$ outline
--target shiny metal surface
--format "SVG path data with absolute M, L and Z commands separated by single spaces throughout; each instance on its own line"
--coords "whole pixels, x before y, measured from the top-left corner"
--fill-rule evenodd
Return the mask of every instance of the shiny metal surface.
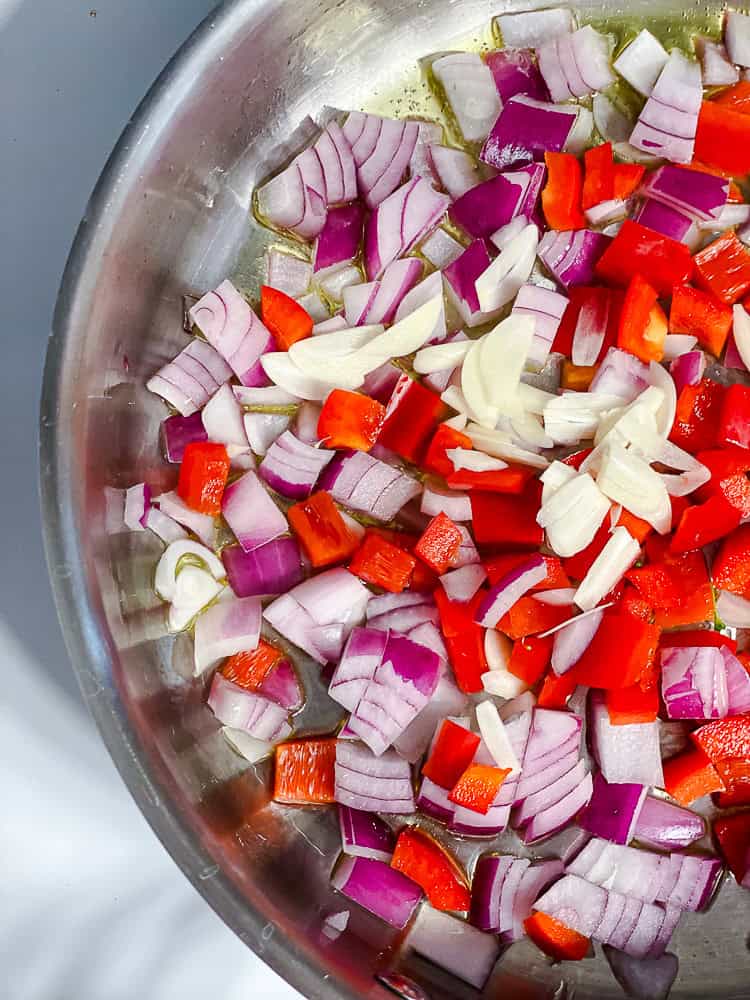
M 333 810 L 282 809 L 268 801 L 262 766 L 256 775 L 227 747 L 189 669 L 190 639 L 165 637 L 163 614 L 150 585 L 160 545 L 149 533 L 106 534 L 106 489 L 146 480 L 156 489 L 173 485 L 175 474 L 160 461 L 157 430 L 164 406 L 142 388 L 147 377 L 183 345 L 182 294 L 211 287 L 230 272 L 247 284 L 264 237 L 249 215 L 254 183 L 278 163 L 278 146 L 304 118 L 325 106 L 360 107 L 374 91 L 389 92 L 418 57 L 443 49 L 502 10 L 522 7 L 520 2 L 372 0 L 232 0 L 205 22 L 163 74 L 122 137 L 89 204 L 63 281 L 49 350 L 42 407 L 42 478 L 49 563 L 67 642 L 85 697 L 124 780 L 168 851 L 210 904 L 254 950 L 309 998 L 393 998 L 394 971 L 429 1000 L 477 995 L 418 959 L 398 959 L 392 932 L 353 906 L 347 931 L 334 942 L 321 933 L 322 917 L 350 906 L 327 887 L 339 840 Z M 727 884 L 707 917 L 688 915 L 674 941 L 682 964 L 674 998 L 750 998 L 747 934 L 748 896 Z M 562 970 L 547 965 L 532 947 L 521 943 L 502 957 L 484 995 L 525 1000 L 615 997 L 621 995 L 601 957 Z M 681 11 L 667 0 L 639 1 L 628 14 Z M 314 674 L 305 671 L 313 718 L 319 702 Z M 321 730 L 335 719 L 315 717 Z

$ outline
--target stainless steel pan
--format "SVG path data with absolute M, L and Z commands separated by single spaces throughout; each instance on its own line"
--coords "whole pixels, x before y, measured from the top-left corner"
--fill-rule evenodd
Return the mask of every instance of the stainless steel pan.
M 328 106 L 351 108 L 393 88 L 419 57 L 446 48 L 500 11 L 522 7 L 514 0 L 230 0 L 202 25 L 163 73 L 122 136 L 88 206 L 62 284 L 47 361 L 42 409 L 41 464 L 48 557 L 67 642 L 85 697 L 124 780 L 165 847 L 214 909 L 260 956 L 309 997 L 342 998 L 393 996 L 374 976 L 389 968 L 391 937 L 378 922 L 353 908 L 348 930 L 333 943 L 320 934 L 322 917 L 347 906 L 327 885 L 339 838 L 331 810 L 284 810 L 270 804 L 262 780 L 227 748 L 187 668 L 189 641 L 166 639 L 163 614 L 152 592 L 152 570 L 160 547 L 145 534 L 107 534 L 106 489 L 143 481 L 170 486 L 174 476 L 161 462 L 156 439 L 163 405 L 143 389 L 144 380 L 185 342 L 181 322 L 182 293 L 204 290 L 238 269 L 246 285 L 263 238 L 249 213 L 253 185 L 277 163 L 277 148 L 306 116 Z M 687 916 L 674 942 L 682 964 L 674 998 L 750 998 L 750 966 L 746 944 L 750 896 L 727 884 L 708 916 Z M 530 946 L 520 943 L 501 961 L 484 994 L 516 1000 L 556 997 L 600 998 L 621 996 L 602 958 L 553 969 Z M 427 966 L 410 963 L 405 972 L 429 1000 L 464 996 L 463 987 Z M 636 0 L 627 13 L 686 15 L 676 0 Z M 623 12 L 604 2 L 590 7 L 599 14 Z

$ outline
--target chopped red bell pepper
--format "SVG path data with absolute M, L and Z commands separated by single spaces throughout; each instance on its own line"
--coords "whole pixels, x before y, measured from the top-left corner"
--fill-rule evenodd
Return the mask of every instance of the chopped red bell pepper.
M 481 741 L 478 735 L 446 718 L 442 724 L 436 740 L 422 769 L 423 775 L 442 788 L 451 790 L 472 761 Z
M 441 586 L 433 593 L 440 617 L 441 628 L 445 641 L 450 663 L 459 689 L 465 693 L 477 693 L 483 690 L 481 677 L 489 669 L 484 651 L 484 629 L 475 623 L 474 618 L 479 605 L 486 593 L 481 589 L 471 601 L 466 603 L 450 601 Z
M 469 450 L 473 449 L 473 442 L 467 435 L 444 424 L 440 424 L 434 434 L 427 450 L 422 464 L 426 471 L 434 473 L 445 478 L 454 472 L 454 465 L 446 453 L 447 449 L 461 448 Z
M 510 773 L 511 769 L 479 764 L 470 764 L 449 793 L 448 798 L 457 805 L 485 815 L 495 800 L 504 780 Z
M 335 776 L 336 738 L 318 738 L 285 742 L 277 745 L 275 754 L 274 801 L 291 804 L 329 804 L 335 802 Z
M 720 92 L 714 100 L 715 104 L 733 109 L 744 114 L 750 114 L 750 81 L 743 80 Z
M 740 300 L 750 289 L 750 254 L 732 230 L 724 234 L 695 255 L 694 260 L 697 282 L 703 287 L 725 303 L 731 305 Z
M 439 423 L 448 415 L 448 409 L 437 395 L 404 373 L 397 383 L 386 408 L 385 418 L 378 439 L 379 443 L 413 464 L 420 464 Z
M 283 652 L 261 638 L 255 650 L 240 652 L 228 658 L 220 669 L 220 673 L 228 680 L 248 690 L 255 690 L 259 688 L 268 673 L 284 656 Z
M 390 864 L 392 868 L 403 873 L 423 889 L 431 905 L 438 910 L 463 912 L 468 910 L 470 905 L 470 893 L 466 877 L 455 859 L 430 835 L 415 827 L 407 827 L 399 834 Z
M 607 142 L 591 148 L 586 151 L 584 155 L 585 176 L 583 185 L 582 200 L 582 207 L 584 211 L 602 202 L 614 199 L 615 169 L 611 143 Z
M 583 176 L 580 162 L 574 154 L 545 152 L 545 161 L 547 172 L 547 181 L 542 193 L 542 207 L 548 226 L 552 229 L 564 231 L 576 230 L 585 228 L 586 221 L 581 208 L 583 188 Z
M 562 564 L 565 571 L 572 580 L 582 581 L 609 539 L 611 534 L 609 517 L 605 517 L 604 521 L 597 531 L 591 542 L 582 551 L 571 557 L 563 558 Z
M 631 220 L 627 219 L 596 265 L 595 272 L 602 280 L 620 287 L 627 287 L 635 274 L 646 275 L 659 296 L 669 296 L 674 285 L 688 282 L 693 272 L 693 263 L 688 247 Z
M 528 560 L 528 554 L 519 552 L 497 554 L 482 561 L 487 574 L 490 585 L 495 585 L 505 576 L 513 570 Z M 532 589 L 536 591 L 565 588 L 570 587 L 570 581 L 562 566 L 561 561 L 555 556 L 544 556 L 546 571 L 546 576 L 543 581 Z
M 384 538 L 396 546 L 412 554 L 419 537 L 414 534 L 386 528 L 379 526 L 371 526 L 366 530 L 370 533 Z M 437 574 L 417 559 L 408 588 L 413 591 L 432 593 L 439 582 Z
M 663 356 L 667 325 L 657 301 L 658 293 L 638 272 L 630 279 L 620 317 L 617 346 L 629 352 L 645 362 L 660 361 Z
M 185 448 L 178 479 L 177 493 L 190 508 L 204 514 L 216 516 L 221 512 L 221 503 L 230 468 L 230 461 L 225 445 L 209 442 L 190 442 Z
M 543 638 L 535 637 L 529 637 L 518 639 L 514 642 L 508 666 L 510 673 L 522 680 L 529 686 L 533 686 L 542 676 L 550 663 L 553 641 L 553 636 Z
M 598 370 L 599 365 L 575 365 L 567 359 L 562 361 L 560 384 L 562 389 L 580 392 L 584 392 L 588 390 Z
M 643 544 L 648 536 L 653 533 L 653 526 L 648 522 L 634 515 L 624 508 L 622 508 L 616 526 L 624 526 L 629 532 L 639 543 Z
M 733 322 L 732 309 L 709 292 L 686 285 L 677 285 L 673 291 L 669 317 L 669 332 L 673 334 L 685 334 L 695 336 L 701 346 L 718 358 L 723 350 Z
M 729 762 L 750 762 L 750 714 L 744 714 L 711 721 L 700 727 L 691 734 L 692 739 L 717 769 Z
M 541 483 L 535 478 L 529 482 L 523 492 L 517 495 L 508 495 L 476 491 L 471 492 L 472 521 L 476 543 L 482 545 L 492 545 L 510 549 L 537 549 L 543 542 L 543 531 L 536 521 L 541 502 Z
M 442 510 L 437 516 L 433 517 L 414 548 L 414 553 L 436 573 L 443 574 L 455 561 L 461 546 L 462 536 L 458 528 L 454 523 Z
M 616 606 L 605 611 L 600 624 L 589 645 L 575 665 L 569 671 L 579 684 L 603 689 L 626 688 L 638 683 L 650 671 L 656 655 L 661 629 L 623 612 Z
M 653 722 L 658 716 L 659 708 L 659 695 L 657 686 L 651 686 L 644 689 L 639 683 L 625 688 L 607 690 L 606 695 L 606 703 L 610 724 L 618 725 Z
M 569 455 L 562 459 L 563 464 L 570 466 L 578 471 L 585 460 L 591 453 L 593 449 L 583 449 Z
M 385 416 L 385 407 L 379 402 L 363 394 L 335 388 L 328 396 L 322 408 L 318 421 L 317 432 L 325 447 L 335 449 L 341 448 L 356 449 L 367 452 L 375 444 Z
M 719 589 L 727 590 L 750 600 L 750 524 L 739 526 L 723 541 L 714 559 L 712 566 L 713 585 Z
M 392 593 L 400 593 L 409 585 L 416 562 L 415 558 L 403 549 L 393 544 L 378 534 L 367 531 L 349 566 L 350 572 L 366 582 Z
M 731 504 L 738 509 L 743 517 L 750 515 L 750 479 L 747 474 L 750 470 L 750 449 L 729 446 L 721 449 L 713 449 L 698 453 L 695 458 L 711 471 L 711 479 L 695 493 L 697 497 L 704 500 L 715 495 L 721 495 Z
M 746 878 L 750 869 L 750 810 L 729 816 L 719 817 L 714 821 L 713 830 L 721 852 L 727 864 L 738 883 L 746 882 Z
M 654 609 L 640 594 L 637 588 L 629 584 L 625 584 L 618 602 L 618 606 L 622 611 L 642 620 L 648 622 L 653 621 L 654 615 Z
M 591 940 L 560 921 L 537 910 L 529 917 L 524 920 L 524 928 L 531 941 L 544 953 L 556 961 L 581 960 L 587 957 L 591 950 Z
M 497 629 L 513 639 L 522 639 L 540 632 L 544 632 L 562 623 L 572 616 L 573 610 L 571 605 L 554 605 L 545 603 L 532 596 L 526 595 L 518 600 L 500 620 L 497 625 Z
M 665 629 L 712 619 L 714 612 L 713 593 L 703 554 L 697 551 L 678 555 L 666 553 L 660 561 L 653 561 L 649 565 L 627 571 L 624 577 L 636 587 L 645 601 L 655 609 L 655 623 Z
M 666 761 L 663 766 L 665 790 L 680 804 L 686 806 L 705 795 L 724 790 L 724 785 L 719 775 L 709 759 L 699 747 L 694 747 L 675 756 Z
M 637 189 L 640 185 L 645 172 L 645 166 L 638 164 L 627 164 L 617 163 L 614 167 L 614 198 L 620 200 L 625 200 L 631 196 Z
M 735 384 L 728 387 L 725 392 L 717 435 L 719 443 L 730 445 L 735 445 L 741 448 L 750 448 L 750 387 L 739 384 Z
M 551 668 L 547 673 L 537 697 L 537 707 L 563 710 L 567 709 L 567 703 L 577 686 L 575 679 L 571 679 L 568 673 L 558 676 Z
M 700 548 L 727 535 L 739 525 L 741 517 L 740 511 L 719 494 L 711 497 L 702 504 L 688 507 L 684 512 L 673 537 L 670 548 L 674 553 L 683 553 Z
M 552 351 L 571 357 L 573 338 L 582 312 L 588 326 L 595 328 L 604 334 L 602 343 L 596 361 L 601 362 L 608 349 L 616 343 L 620 317 L 624 296 L 622 290 L 596 286 L 580 286 L 569 288 L 569 300 L 554 339 Z
M 692 453 L 713 448 L 716 444 L 725 390 L 723 386 L 706 378 L 696 385 L 688 385 L 683 388 L 678 398 L 675 419 L 669 436 L 671 441 L 680 447 Z
M 733 107 L 722 105 L 720 101 L 703 101 L 699 113 L 694 151 L 697 159 L 702 163 L 720 170 L 731 176 L 743 176 L 750 172 L 750 116 L 741 113 Z
M 333 565 L 349 558 L 358 549 L 359 541 L 347 525 L 331 497 L 326 491 L 319 491 L 289 508 L 288 513 L 289 524 L 299 541 L 307 557 L 315 568 Z
M 661 648 L 677 648 L 697 646 L 706 647 L 720 647 L 725 646 L 730 652 L 735 653 L 737 645 L 736 640 L 711 628 L 705 629 L 694 629 L 671 632 L 662 632 L 660 643 Z
M 528 483 L 537 476 L 537 471 L 531 467 L 508 465 L 506 469 L 485 471 L 475 471 L 463 469 L 450 473 L 446 478 L 448 486 L 457 490 L 471 490 L 475 489 L 490 492 L 510 494 L 521 494 Z
M 281 291 L 270 286 L 265 285 L 261 287 L 261 317 L 264 325 L 273 336 L 280 351 L 287 351 L 294 343 L 312 336 L 313 319 L 298 302 Z

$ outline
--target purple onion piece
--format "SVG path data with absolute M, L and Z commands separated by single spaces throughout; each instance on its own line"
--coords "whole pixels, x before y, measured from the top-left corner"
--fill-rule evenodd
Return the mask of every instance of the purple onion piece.
M 273 540 L 249 552 L 245 552 L 241 546 L 227 546 L 222 550 L 221 557 L 226 570 L 229 583 L 237 597 L 258 596 L 272 596 L 284 593 L 303 580 L 303 571 L 301 553 L 296 540 L 290 537 L 281 537 Z
M 345 857 L 335 870 L 331 880 L 334 887 L 347 897 L 395 928 L 402 929 L 409 921 L 422 897 L 422 890 L 417 884 L 383 862 L 362 857 Z
M 592 796 L 588 805 L 579 818 L 579 825 L 584 829 L 599 837 L 621 844 L 627 844 L 631 839 L 646 796 L 646 786 L 631 783 L 609 784 L 599 772 L 594 778 Z
M 204 442 L 208 440 L 208 436 L 203 426 L 201 413 L 197 412 L 185 417 L 178 415 L 174 415 L 164 420 L 161 427 L 167 462 L 178 464 L 182 462 L 186 445 L 193 442 Z
M 547 574 L 546 565 L 543 557 L 539 554 L 530 557 L 528 561 L 515 568 L 490 589 L 478 608 L 475 619 L 477 623 L 487 628 L 496 627 L 500 620 L 521 597 L 544 580 Z
M 634 838 L 647 846 L 663 850 L 688 847 L 705 835 L 705 823 L 702 817 L 688 809 L 667 801 L 650 796 L 646 796 L 635 826 Z
M 343 852 L 348 855 L 368 858 L 388 863 L 395 847 L 395 835 L 388 825 L 375 814 L 354 809 L 340 804 L 338 808 Z

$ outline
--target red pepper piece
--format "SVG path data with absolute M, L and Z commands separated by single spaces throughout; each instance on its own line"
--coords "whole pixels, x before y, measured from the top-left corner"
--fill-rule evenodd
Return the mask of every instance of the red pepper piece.
M 432 593 L 439 582 L 438 575 L 419 560 L 415 560 L 415 564 L 410 583 L 409 589 L 413 591 Z M 380 536 L 400 548 L 412 554 L 419 536 L 405 532 L 388 529 L 378 526 L 372 526 L 367 529 L 368 533 Z
M 698 119 L 695 146 L 695 157 L 706 165 L 717 168 L 731 176 L 743 176 L 750 172 L 750 116 L 739 112 L 732 107 L 722 106 L 721 101 L 703 101 Z
M 535 637 L 529 637 L 518 639 L 514 642 L 508 666 L 509 671 L 529 686 L 533 686 L 542 676 L 549 665 L 552 651 L 553 636 L 543 638 Z
M 463 469 L 449 474 L 446 478 L 449 487 L 459 490 L 470 490 L 474 489 L 507 494 L 521 494 L 528 483 L 537 476 L 537 471 L 527 466 L 514 466 L 510 465 L 505 469 L 479 472 Z
M 583 176 L 580 162 L 573 154 L 545 152 L 545 162 L 547 169 L 547 181 L 542 193 L 542 207 L 548 226 L 552 229 L 566 231 L 586 228 L 586 220 L 581 209 L 583 186 Z
M 729 446 L 721 449 L 714 449 L 698 453 L 697 459 L 711 471 L 711 479 L 695 493 L 697 497 L 704 500 L 715 495 L 721 495 L 731 504 L 738 509 L 743 517 L 750 515 L 750 480 L 747 474 L 750 470 L 750 449 Z
M 409 586 L 416 561 L 412 555 L 378 535 L 367 531 L 349 566 L 349 571 L 366 582 L 392 593 L 399 593 Z
M 678 398 L 675 418 L 669 439 L 680 447 L 692 453 L 713 448 L 716 444 L 725 390 L 723 386 L 704 377 L 697 385 L 684 387 Z
M 463 912 L 468 910 L 470 905 L 470 893 L 466 877 L 455 859 L 436 841 L 426 833 L 414 827 L 408 827 L 399 834 L 390 865 L 421 886 L 434 909 Z
M 667 327 L 666 320 L 657 302 L 658 295 L 655 289 L 639 274 L 635 274 L 629 282 L 620 318 L 617 345 L 647 363 L 651 361 L 660 361 L 663 355 Z
M 724 790 L 724 785 L 716 770 L 708 758 L 699 747 L 694 747 L 666 761 L 663 765 L 665 790 L 680 804 L 686 806 L 705 795 Z
M 490 585 L 494 585 L 514 569 L 527 561 L 529 557 L 526 553 L 515 552 L 496 555 L 483 560 L 483 564 L 488 576 Z M 570 587 L 570 581 L 562 566 L 561 562 L 557 557 L 549 556 L 544 556 L 547 575 L 543 581 L 532 589 L 536 591 L 565 588 Z
M 182 500 L 192 509 L 204 514 L 216 516 L 221 512 L 221 503 L 230 468 L 230 461 L 225 445 L 209 442 L 192 442 L 185 446 L 183 459 L 180 468 L 177 491 Z
M 693 272 L 693 261 L 686 246 L 630 220 L 626 220 L 595 266 L 595 274 L 604 281 L 625 288 L 636 273 L 647 275 L 650 283 L 660 296 L 670 296 L 674 285 L 688 282 Z
M 446 453 L 447 449 L 463 448 L 469 450 L 473 449 L 473 442 L 468 436 L 444 424 L 440 424 L 434 434 L 428 448 L 423 461 L 423 466 L 426 471 L 445 477 L 451 475 L 454 471 L 454 465 Z
M 643 676 L 648 674 L 655 659 L 661 629 L 623 612 L 616 606 L 604 612 L 601 623 L 589 645 L 577 663 L 569 672 L 575 677 L 578 684 L 605 689 L 629 687 L 639 682 Z
M 583 449 L 574 453 L 561 460 L 563 463 L 577 470 L 579 470 L 584 461 L 591 453 L 593 449 Z
M 647 622 L 651 622 L 654 617 L 654 609 L 640 594 L 636 587 L 626 584 L 624 587 L 618 603 L 620 610 L 635 617 Z
M 614 198 L 615 172 L 611 143 L 608 142 L 588 149 L 584 154 L 585 176 L 583 185 L 582 204 L 584 211 L 604 201 L 608 201 Z
M 655 623 L 665 629 L 713 619 L 714 611 L 713 592 L 702 552 L 690 552 L 682 555 L 666 554 L 659 562 L 655 561 L 644 567 L 631 569 L 625 574 L 625 578 L 636 587 L 645 601 L 655 609 Z
M 711 628 L 712 629 L 697 629 L 662 633 L 660 644 L 661 648 L 676 648 L 697 646 L 706 647 L 725 647 L 734 654 L 737 646 L 736 640 Z
M 724 397 L 717 436 L 720 443 L 730 445 L 735 445 L 742 448 L 750 448 L 750 387 L 735 383 L 727 388 Z
M 637 189 L 640 185 L 645 172 L 645 166 L 637 164 L 621 164 L 619 163 L 614 165 L 614 198 L 620 200 L 625 200 L 631 196 Z
M 565 571 L 572 580 L 582 581 L 609 539 L 610 535 L 610 519 L 606 517 L 589 545 L 580 552 L 571 557 L 563 558 L 562 564 Z
M 524 928 L 528 936 L 541 951 L 556 961 L 574 960 L 581 960 L 587 957 L 591 949 L 590 939 L 552 917 L 537 911 L 524 921 Z
M 740 762 L 750 761 L 750 714 L 744 714 L 711 721 L 692 732 L 692 738 L 697 745 L 717 768 L 727 762 L 735 761 Z
M 606 692 L 606 703 L 610 724 L 617 725 L 652 722 L 658 717 L 659 705 L 659 698 L 658 689 L 655 685 L 645 689 L 639 684 Z
M 650 534 L 652 534 L 654 529 L 650 523 L 632 514 L 623 507 L 617 522 L 617 526 L 624 526 L 637 541 L 642 544 Z
M 414 553 L 434 571 L 439 574 L 443 574 L 456 560 L 461 544 L 462 538 L 461 533 L 456 525 L 444 512 L 439 512 L 430 522 L 414 548 Z
M 541 502 L 541 483 L 536 479 L 529 482 L 523 492 L 517 495 L 507 495 L 477 491 L 471 492 L 472 521 L 475 539 L 478 544 L 493 545 L 509 549 L 537 549 L 543 542 L 543 532 L 537 523 L 536 518 Z
M 671 543 L 671 550 L 677 554 L 700 548 L 727 535 L 739 525 L 741 517 L 740 511 L 721 495 L 710 498 L 700 505 L 688 507 L 683 514 Z
M 733 322 L 732 309 L 713 295 L 689 285 L 677 285 L 673 291 L 669 317 L 669 332 L 675 334 L 688 334 L 696 337 L 700 345 L 718 358 L 723 350 Z
M 500 620 L 496 627 L 505 634 L 512 639 L 522 639 L 540 632 L 544 632 L 560 624 L 572 616 L 573 612 L 571 605 L 565 606 L 546 604 L 532 596 L 527 595 L 519 599 Z
M 495 800 L 502 784 L 510 773 L 510 767 L 493 767 L 488 764 L 470 764 L 448 794 L 448 798 L 457 805 L 486 816 L 490 807 Z
M 298 302 L 279 290 L 264 284 L 261 288 L 261 316 L 263 323 L 273 336 L 280 351 L 287 351 L 294 343 L 312 336 L 313 321 L 311 317 Z
M 714 99 L 714 103 L 723 107 L 730 108 L 738 112 L 746 114 L 750 114 L 750 81 L 743 80 L 724 90 Z
M 740 526 L 723 541 L 717 553 L 712 566 L 713 583 L 715 587 L 729 591 L 750 600 L 750 524 Z
M 322 408 L 318 421 L 317 432 L 325 447 L 334 449 L 343 448 L 369 451 L 377 440 L 385 415 L 385 408 L 380 402 L 362 394 L 339 389 L 334 389 L 328 396 Z
M 422 770 L 423 775 L 444 789 L 452 789 L 463 773 L 472 761 L 481 741 L 479 736 L 446 718 L 442 724 L 436 741 Z
M 274 801 L 293 804 L 329 804 L 335 802 L 335 774 L 336 738 L 323 738 L 292 741 L 278 744 L 275 755 Z
M 604 333 L 602 345 L 595 361 L 600 362 L 608 351 L 616 342 L 624 296 L 623 291 L 599 286 L 576 286 L 569 289 L 569 300 L 553 342 L 553 350 L 570 358 L 575 331 L 582 312 L 586 321 Z
M 220 669 L 220 673 L 228 680 L 248 690 L 256 690 L 262 683 L 268 673 L 284 656 L 283 652 L 261 638 L 256 649 L 251 651 L 240 652 L 228 658 Z
M 403 375 L 396 385 L 386 408 L 385 419 L 378 438 L 379 443 L 413 464 L 420 464 L 439 423 L 448 415 L 448 409 L 438 396 L 407 375 Z
M 746 877 L 750 866 L 750 810 L 729 816 L 719 817 L 714 821 L 713 830 L 721 852 L 738 883 L 742 883 Z
M 750 254 L 732 230 L 724 234 L 695 255 L 694 260 L 697 282 L 723 302 L 732 305 L 741 299 L 750 289 Z
M 476 612 L 485 592 L 481 589 L 469 603 L 451 602 L 442 587 L 438 587 L 433 594 L 439 611 L 441 626 L 452 669 L 459 689 L 465 693 L 477 693 L 483 690 L 482 675 L 489 669 L 484 652 L 484 631 L 474 620 Z
M 567 359 L 564 359 L 562 363 L 560 384 L 562 389 L 580 392 L 584 392 L 588 390 L 598 370 L 599 365 L 575 365 Z
M 556 675 L 551 668 L 547 673 L 537 697 L 537 707 L 566 710 L 568 700 L 575 690 L 577 685 L 575 679 L 571 679 L 567 673 L 560 676 Z
M 288 515 L 289 524 L 299 541 L 307 557 L 315 568 L 333 565 L 349 558 L 358 548 L 359 540 L 345 523 L 341 514 L 327 491 L 320 491 L 289 508 Z

